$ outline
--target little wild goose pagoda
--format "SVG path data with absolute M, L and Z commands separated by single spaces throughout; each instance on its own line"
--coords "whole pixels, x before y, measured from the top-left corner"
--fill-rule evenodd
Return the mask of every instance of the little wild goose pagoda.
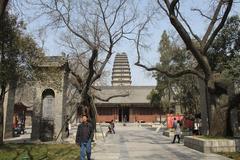
M 146 122 L 154 122 L 159 121 L 162 113 L 159 107 L 155 107 L 151 106 L 150 102 L 147 98 L 151 91 L 156 86 L 132 86 L 130 64 L 129 66 L 128 58 L 126 53 L 118 53 L 115 58 L 112 71 L 112 86 L 101 86 L 102 91 L 98 93 L 101 98 L 107 98 L 113 95 L 116 95 L 129 93 L 129 96 L 125 97 L 119 97 L 111 99 L 107 102 L 103 102 L 96 99 L 96 105 L 98 113 L 97 120 L 99 122 L 108 122 L 112 120 L 116 122 L 121 122 L 125 119 L 128 122 L 137 122 L 141 121 Z

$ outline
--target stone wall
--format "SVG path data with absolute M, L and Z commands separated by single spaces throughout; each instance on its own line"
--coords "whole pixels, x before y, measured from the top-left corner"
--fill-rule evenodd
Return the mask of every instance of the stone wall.
M 36 103 L 33 107 L 33 111 L 32 124 L 33 124 L 32 129 L 32 136 L 31 136 L 33 140 L 39 139 L 40 135 L 39 132 L 41 132 L 40 128 L 41 124 L 42 114 L 42 94 L 46 89 L 50 89 L 54 91 L 55 96 L 54 97 L 54 105 L 52 109 L 53 113 L 53 120 L 54 128 L 53 126 L 54 131 L 53 138 L 56 139 L 58 135 L 60 136 L 58 138 L 61 138 L 62 133 L 59 135 L 60 131 L 61 131 L 63 123 L 63 92 L 60 90 L 54 89 L 47 85 L 46 86 L 38 85 L 36 88 L 36 97 L 35 101 L 39 102 L 40 103 Z M 57 139 L 59 140 L 61 139 Z
M 239 152 L 240 150 L 240 139 L 205 139 L 197 137 L 189 136 L 185 137 L 184 138 L 184 145 L 190 148 L 197 150 L 201 152 L 207 153 L 216 152 Z

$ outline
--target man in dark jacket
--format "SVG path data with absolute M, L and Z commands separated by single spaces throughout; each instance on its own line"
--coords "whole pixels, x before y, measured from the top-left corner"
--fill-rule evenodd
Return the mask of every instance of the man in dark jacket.
M 91 123 L 88 123 L 86 115 L 83 115 L 82 120 L 82 122 L 78 127 L 76 138 L 76 143 L 80 145 L 80 160 L 85 160 L 85 154 L 87 154 L 87 159 L 90 160 L 91 154 L 91 141 L 93 137 L 93 128 Z

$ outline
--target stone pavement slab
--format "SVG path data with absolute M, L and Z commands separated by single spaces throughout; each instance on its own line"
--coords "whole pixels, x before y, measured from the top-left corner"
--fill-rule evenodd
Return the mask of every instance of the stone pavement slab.
M 196 151 L 186 147 L 182 144 L 171 144 L 171 139 L 162 135 L 162 133 L 157 133 L 148 129 L 139 127 L 134 125 L 130 125 L 124 126 L 120 125 L 116 125 L 116 134 L 111 134 L 106 137 L 105 141 L 98 141 L 96 145 L 93 150 L 92 158 L 95 160 L 155 160 L 161 160 L 159 159 L 168 160 L 229 160 L 229 158 L 214 154 L 207 154 Z

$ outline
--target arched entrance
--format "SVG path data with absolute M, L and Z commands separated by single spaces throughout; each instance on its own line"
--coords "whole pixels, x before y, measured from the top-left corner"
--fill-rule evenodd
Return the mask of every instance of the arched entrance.
M 53 111 L 55 104 L 55 94 L 53 90 L 51 89 L 47 89 L 43 91 L 42 96 L 42 113 L 40 129 L 40 140 L 43 141 L 51 141 L 53 140 L 54 130 L 54 120 Z

